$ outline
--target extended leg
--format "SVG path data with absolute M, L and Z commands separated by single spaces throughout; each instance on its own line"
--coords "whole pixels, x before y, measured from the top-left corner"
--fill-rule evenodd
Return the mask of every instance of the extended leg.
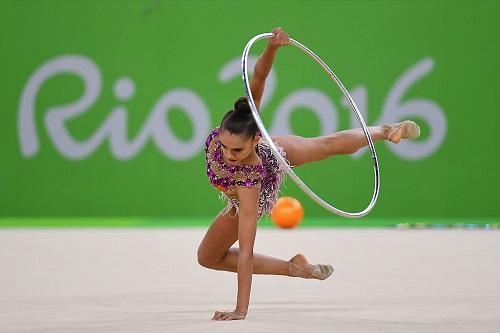
M 334 155 L 351 154 L 368 145 L 364 132 L 361 128 L 356 128 L 337 132 L 329 135 L 311 138 L 307 138 L 291 135 L 274 136 L 273 140 L 277 141 L 278 145 L 283 147 L 292 166 L 298 166 L 307 163 L 322 160 Z M 401 123 L 368 127 L 368 130 L 374 142 L 387 139 L 394 143 L 398 143 L 403 138 L 408 138 L 412 139 L 418 137 L 420 130 L 416 124 L 412 122 L 405 121 Z

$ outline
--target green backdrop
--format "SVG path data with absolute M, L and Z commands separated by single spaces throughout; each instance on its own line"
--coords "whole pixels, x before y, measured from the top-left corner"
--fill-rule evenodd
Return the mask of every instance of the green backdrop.
M 204 167 L 204 138 L 243 92 L 239 64 L 244 45 L 252 37 L 281 25 L 292 37 L 310 47 L 335 71 L 353 96 L 369 125 L 411 118 L 420 123 L 424 134 L 417 142 L 397 145 L 377 143 L 381 172 L 381 193 L 371 217 L 499 218 L 500 161 L 497 136 L 500 51 L 497 34 L 500 29 L 500 1 L 43 1 L 4 1 L 0 4 L 1 88 L 0 215 L 5 217 L 104 216 L 196 217 L 213 216 L 223 207 L 216 191 L 209 186 Z M 335 85 L 314 62 L 291 45 L 279 51 L 266 90 L 266 101 L 262 109 L 264 123 L 276 133 L 292 133 L 309 137 L 357 126 Z M 373 185 L 372 164 L 367 151 L 355 156 L 339 156 L 296 169 L 308 185 L 339 208 L 350 210 L 362 209 L 369 202 Z M 300 198 L 308 216 L 330 216 L 308 198 L 288 179 L 282 193 Z M 259 42 L 251 53 L 255 61 L 266 41 Z

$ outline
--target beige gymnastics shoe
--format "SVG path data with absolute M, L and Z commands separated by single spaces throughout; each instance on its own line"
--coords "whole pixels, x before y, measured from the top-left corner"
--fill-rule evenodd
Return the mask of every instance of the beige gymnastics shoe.
M 414 121 L 406 120 L 402 122 L 394 125 L 395 129 L 388 135 L 387 140 L 388 140 L 394 143 L 399 143 L 401 139 L 414 139 L 420 137 L 420 128 Z
M 313 279 L 324 280 L 330 276 L 331 276 L 334 270 L 332 265 L 322 264 L 311 265 L 303 254 L 297 254 L 289 260 L 289 272 L 291 277 L 300 277 L 308 279 Z

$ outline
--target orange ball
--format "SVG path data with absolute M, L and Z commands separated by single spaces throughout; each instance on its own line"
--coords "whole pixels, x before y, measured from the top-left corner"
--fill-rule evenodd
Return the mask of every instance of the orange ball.
M 282 228 L 290 228 L 294 227 L 300 223 L 303 217 L 303 208 L 299 201 L 292 197 L 282 197 L 277 200 L 271 212 L 271 217 L 274 223 L 278 226 Z

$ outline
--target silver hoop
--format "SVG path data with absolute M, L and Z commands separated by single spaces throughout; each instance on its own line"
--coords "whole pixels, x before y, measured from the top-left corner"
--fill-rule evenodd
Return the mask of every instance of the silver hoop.
M 321 206 L 329 211 L 338 215 L 350 218 L 356 218 L 361 217 L 369 213 L 373 208 L 378 197 L 380 185 L 380 178 L 378 160 L 373 142 L 366 125 L 356 105 L 347 90 L 335 74 L 316 54 L 294 39 L 289 38 L 290 42 L 308 55 L 321 66 L 334 81 L 340 89 L 348 101 L 362 128 L 368 142 L 373 162 L 375 181 L 374 191 L 369 205 L 363 210 L 358 212 L 347 212 L 334 207 L 326 202 L 313 192 L 295 173 L 278 150 L 268 133 L 261 120 L 252 95 L 248 78 L 248 55 L 251 48 L 257 40 L 274 37 L 275 35 L 271 33 L 264 33 L 255 36 L 246 44 L 242 57 L 242 75 L 243 83 L 248 99 L 252 114 L 262 135 L 271 148 L 273 153 L 283 168 L 296 184 L 311 198 Z

